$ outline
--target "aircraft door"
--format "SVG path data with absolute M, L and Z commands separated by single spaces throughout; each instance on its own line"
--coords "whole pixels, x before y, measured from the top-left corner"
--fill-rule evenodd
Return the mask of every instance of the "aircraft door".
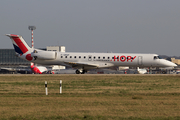
M 142 56 L 138 56 L 138 65 L 142 66 L 143 64 L 143 60 Z
M 57 52 L 55 52 L 55 60 L 57 57 Z

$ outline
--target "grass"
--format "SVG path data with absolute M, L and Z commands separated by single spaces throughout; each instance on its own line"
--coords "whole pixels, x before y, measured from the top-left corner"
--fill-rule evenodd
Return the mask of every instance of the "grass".
M 155 119 L 162 120 L 176 120 L 180 119 L 180 75 L 24 75 L 10 75 L 6 76 L 1 74 L 0 79 L 0 119 L 6 120 L 16 120 L 23 119 L 28 120 L 35 119 L 33 120 L 46 119 L 51 119 L 72 120 L 70 119 L 79 120 L 109 120 L 113 119 L 132 120 L 140 120 L 144 119 L 149 120 Z M 63 80 L 63 94 L 59 94 L 59 80 Z M 46 80 L 48 83 L 48 90 L 49 94 L 47 97 L 45 94 L 45 89 L 44 84 Z

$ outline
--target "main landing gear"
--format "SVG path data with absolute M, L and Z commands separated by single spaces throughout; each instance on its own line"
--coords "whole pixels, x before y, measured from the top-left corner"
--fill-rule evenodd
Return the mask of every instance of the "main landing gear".
M 85 74 L 85 72 L 88 72 L 86 70 L 78 69 L 76 70 L 76 74 Z

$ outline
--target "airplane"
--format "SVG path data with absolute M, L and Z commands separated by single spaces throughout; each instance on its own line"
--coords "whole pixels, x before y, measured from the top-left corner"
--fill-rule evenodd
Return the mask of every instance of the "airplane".
M 33 73 L 36 74 L 42 74 L 48 72 L 47 68 L 43 66 L 39 66 L 33 65 L 35 64 L 31 62 L 31 67 L 30 67 Z
M 139 74 L 146 74 L 147 72 L 147 70 L 145 69 L 141 69 L 138 67 L 137 66 L 137 70 Z
M 48 69 L 46 67 L 42 66 L 33 65 L 35 64 L 33 63 L 32 62 L 30 67 L 28 66 L 20 67 L 22 66 L 16 67 L 0 67 L 0 71 L 6 71 L 12 73 L 18 72 L 19 73 L 30 73 L 39 74 L 43 74 L 48 72 Z
M 17 72 L 17 73 L 20 72 L 25 72 L 29 73 L 31 72 L 26 69 L 19 68 L 18 70 L 18 68 L 8 67 L 0 67 L 0 72 L 5 73 L 12 73 L 13 74 Z
M 66 52 L 50 51 L 46 51 L 33 48 L 30 48 L 23 38 L 22 36 L 13 34 L 6 34 L 12 41 L 17 56 L 25 60 L 39 64 L 44 65 L 58 65 L 69 66 L 76 69 L 76 74 L 83 74 L 87 72 L 87 71 L 91 69 L 112 68 L 120 66 L 139 67 L 176 67 L 177 65 L 167 60 L 163 59 L 158 55 L 156 54 L 151 54 L 131 53 L 92 53 L 72 52 Z

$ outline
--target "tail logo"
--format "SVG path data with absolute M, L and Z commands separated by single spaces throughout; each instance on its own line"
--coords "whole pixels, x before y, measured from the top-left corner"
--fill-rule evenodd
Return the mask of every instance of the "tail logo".
M 14 41 L 13 44 L 15 51 L 21 55 L 24 53 L 26 53 L 28 50 L 26 46 L 24 44 L 19 36 L 11 34 L 10 36 L 13 40 Z
M 34 58 L 30 56 L 32 55 L 31 54 L 27 54 L 26 57 L 27 60 L 30 61 Z
M 22 55 L 23 53 L 20 48 L 13 44 L 15 50 L 18 54 Z

